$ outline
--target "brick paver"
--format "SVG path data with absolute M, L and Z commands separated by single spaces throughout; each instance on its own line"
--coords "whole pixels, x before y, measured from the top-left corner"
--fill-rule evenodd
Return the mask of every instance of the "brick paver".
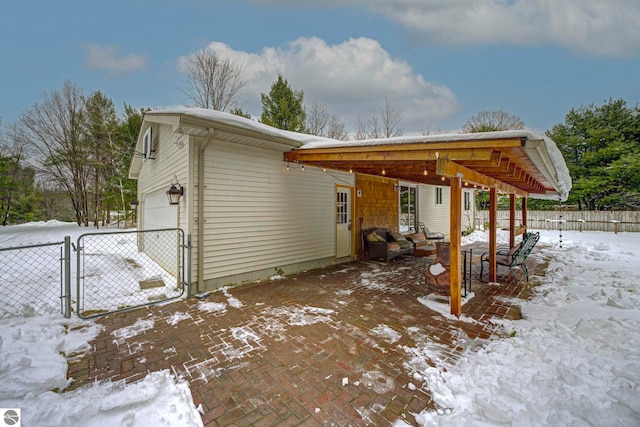
M 90 353 L 69 357 L 69 377 L 74 379 L 73 388 L 98 380 L 138 381 L 152 371 L 168 369 L 189 382 L 195 405 L 202 405 L 204 426 L 311 426 L 320 425 L 341 426 L 388 425 L 400 419 L 411 425 L 416 424 L 412 414 L 432 407 L 428 384 L 416 381 L 406 364 L 423 345 L 435 349 L 440 360 L 455 360 L 466 347 L 481 344 L 498 329 L 492 318 L 518 317 L 519 311 L 512 301 L 522 292 L 523 284 L 515 284 L 508 274 L 500 277 L 501 285 L 483 283 L 478 280 L 479 267 L 474 267 L 474 297 L 463 306 L 463 315 L 477 320 L 472 322 L 446 318 L 425 306 L 417 299 L 425 294 L 424 273 L 428 258 L 408 257 L 389 264 L 365 261 L 358 261 L 281 279 L 217 291 L 202 300 L 194 299 L 113 314 L 97 320 L 105 329 L 93 342 Z M 544 262 L 532 258 L 529 269 L 537 274 L 543 273 Z M 433 367 L 435 361 L 424 360 Z

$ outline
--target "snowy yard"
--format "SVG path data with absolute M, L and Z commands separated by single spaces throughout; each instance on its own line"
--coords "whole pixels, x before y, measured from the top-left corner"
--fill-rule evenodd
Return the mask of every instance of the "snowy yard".
M 131 307 L 146 304 L 150 301 L 181 297 L 182 289 L 176 279 L 145 253 L 139 251 L 139 242 L 152 241 L 157 254 L 170 260 L 167 265 L 177 271 L 176 232 L 169 230 L 140 233 L 109 228 L 96 229 L 81 227 L 73 224 L 51 221 L 46 223 L 33 223 L 4 228 L 0 234 L 0 247 L 4 248 L 47 243 L 61 242 L 65 236 L 70 236 L 73 249 L 71 255 L 71 296 L 73 309 L 86 317 L 94 313 L 117 310 L 122 307 Z M 17 251 L 1 251 L 4 262 L 0 263 L 0 278 L 7 286 L 0 288 L 0 300 L 5 302 L 0 308 L 0 318 L 10 314 L 51 314 L 61 311 L 61 269 L 62 244 L 42 247 L 33 247 Z M 77 292 L 76 279 L 78 254 L 80 254 L 81 290 Z M 33 303 L 23 306 L 25 299 Z
M 508 337 L 489 340 L 479 349 L 465 352 L 457 362 L 443 362 L 435 367 L 428 367 L 424 359 L 437 360 L 437 348 L 418 344 L 414 357 L 405 363 L 407 374 L 428 388 L 439 410 L 413 414 L 418 425 L 588 425 L 627 426 L 640 424 L 640 265 L 640 234 L 584 233 L 564 232 L 562 249 L 558 245 L 558 231 L 542 231 L 541 244 L 531 256 L 545 256 L 553 260 L 530 301 L 519 301 L 525 319 L 516 321 L 500 321 Z M 168 371 L 152 372 L 142 381 L 127 385 L 120 383 L 97 383 L 66 393 L 58 393 L 68 387 L 66 355 L 89 350 L 88 342 L 100 332 L 97 323 L 75 319 L 66 320 L 56 313 L 36 316 L 0 319 L 0 408 L 21 408 L 23 425 L 136 426 L 161 425 L 202 425 L 200 414 L 194 405 L 187 382 Z M 0 245 L 5 246 L 60 240 L 62 236 L 87 231 L 68 224 L 48 223 L 29 226 L 7 227 L 0 231 Z M 476 232 L 465 240 L 486 239 L 486 233 Z M 376 333 L 386 336 L 386 330 L 382 327 Z

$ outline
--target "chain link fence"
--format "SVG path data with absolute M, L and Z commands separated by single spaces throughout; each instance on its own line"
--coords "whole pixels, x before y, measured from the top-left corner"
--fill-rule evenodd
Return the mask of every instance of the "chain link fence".
M 190 271 L 185 271 L 185 265 L 190 265 L 190 245 L 185 245 L 184 233 L 179 229 L 165 229 L 159 230 L 84 234 L 78 238 L 76 247 L 77 255 L 77 314 L 84 319 L 118 311 L 174 299 L 181 297 L 190 286 Z
M 190 297 L 191 280 L 191 241 L 188 235 L 186 245 L 184 233 L 179 229 L 164 230 L 86 233 L 79 237 L 75 246 L 68 235 L 64 241 L 0 248 L 0 318 L 12 316 L 28 316 L 61 313 L 67 318 L 71 316 L 74 301 L 78 317 L 87 318 L 182 297 L 186 290 Z M 72 262 L 72 247 L 76 252 L 76 263 Z M 71 284 L 75 277 L 77 287 L 73 290 Z
M 2 301 L 0 308 L 0 318 L 10 316 L 28 316 L 57 313 L 63 313 L 66 317 L 70 317 L 70 298 L 66 298 L 70 293 L 70 274 L 69 269 L 71 261 L 70 248 L 70 239 L 66 237 L 65 241 L 4 248 L 0 248 L 0 297 Z

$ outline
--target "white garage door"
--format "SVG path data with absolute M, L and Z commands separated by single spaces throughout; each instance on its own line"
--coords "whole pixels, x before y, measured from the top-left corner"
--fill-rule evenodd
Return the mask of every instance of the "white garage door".
M 139 240 L 140 250 L 156 262 L 169 273 L 176 276 L 180 265 L 178 236 L 177 232 L 158 232 L 156 233 L 147 233 L 141 234 Z M 172 229 L 178 228 L 178 205 L 169 205 L 165 191 L 160 191 L 148 195 L 144 198 L 142 226 L 142 230 L 149 231 L 149 230 Z
M 146 195 L 143 208 L 143 221 L 142 228 L 145 230 L 168 228 L 178 228 L 178 220 L 177 215 L 178 209 L 178 205 L 169 205 L 165 190 Z

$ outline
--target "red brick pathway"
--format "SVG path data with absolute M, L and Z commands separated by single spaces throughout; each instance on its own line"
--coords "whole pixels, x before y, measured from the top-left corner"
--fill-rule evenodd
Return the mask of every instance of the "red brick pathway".
M 276 426 L 319 425 L 340 426 L 389 425 L 399 419 L 415 426 L 413 414 L 432 407 L 428 385 L 413 378 L 407 363 L 424 346 L 436 347 L 438 359 L 456 359 L 466 347 L 474 346 L 489 338 L 497 327 L 490 319 L 513 314 L 512 299 L 521 293 L 523 286 L 514 283 L 510 276 L 501 277 L 500 286 L 478 282 L 478 272 L 474 270 L 473 298 L 463 306 L 463 314 L 479 322 L 466 322 L 443 317 L 419 302 L 418 297 L 424 296 L 423 274 L 427 258 L 409 257 L 389 264 L 360 261 L 271 281 L 214 292 L 201 301 L 194 299 L 109 315 L 98 320 L 105 330 L 92 342 L 93 349 L 88 354 L 69 358 L 69 376 L 74 378 L 73 388 L 97 380 L 140 380 L 150 372 L 168 368 L 189 382 L 196 406 L 202 404 L 204 426 Z M 529 268 L 532 273 L 537 270 L 533 259 Z M 423 363 L 435 364 L 427 357 Z

